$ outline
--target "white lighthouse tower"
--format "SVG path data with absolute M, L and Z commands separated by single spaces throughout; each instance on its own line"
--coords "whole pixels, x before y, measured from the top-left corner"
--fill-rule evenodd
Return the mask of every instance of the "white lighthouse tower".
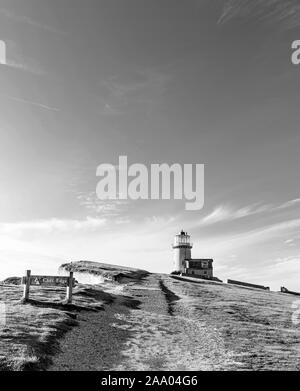
M 191 260 L 191 255 L 192 243 L 190 243 L 190 235 L 187 234 L 187 232 L 181 231 L 181 233 L 177 235 L 175 235 L 174 240 L 174 242 L 172 246 L 173 250 L 173 271 L 182 272 L 184 272 L 185 262 L 183 261 L 187 260 Z

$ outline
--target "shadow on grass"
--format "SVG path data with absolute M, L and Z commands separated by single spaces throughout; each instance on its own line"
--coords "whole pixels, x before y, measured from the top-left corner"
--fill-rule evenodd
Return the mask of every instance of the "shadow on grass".
M 85 357 L 93 359 L 93 349 L 97 350 L 95 354 L 101 366 L 107 368 L 106 364 L 112 365 L 122 359 L 121 353 L 123 346 L 130 337 L 131 333 L 122 329 L 123 322 L 115 318 L 114 313 L 129 313 L 130 309 L 138 309 L 141 302 L 131 297 L 105 292 L 101 286 L 78 285 L 73 292 L 73 304 L 64 303 L 65 289 L 45 288 L 33 289 L 29 292 L 31 297 L 24 304 L 20 304 L 20 298 L 22 291 L 20 286 L 3 286 L 1 292 L 8 309 L 6 326 L 0 332 L 0 371 L 43 371 L 50 367 L 57 353 L 65 354 L 60 350 L 64 348 L 65 340 L 61 343 L 61 338 L 69 331 L 67 339 L 73 340 L 72 349 L 66 353 L 67 359 L 63 364 L 72 366 L 69 362 L 76 361 L 72 356 L 73 352 L 80 362 L 88 368 L 89 362 L 84 363 Z M 90 338 L 82 342 L 79 338 L 86 333 Z M 89 346 L 91 353 L 87 350 Z M 80 347 L 83 351 L 81 354 Z
M 167 302 L 168 308 L 168 314 L 171 316 L 173 316 L 174 312 L 174 307 L 176 303 L 176 301 L 180 300 L 180 297 L 175 294 L 174 292 L 167 288 L 163 281 L 160 278 L 159 283 L 160 289 L 161 289 L 165 296 Z
M 29 299 L 25 302 L 21 302 L 21 304 L 27 305 L 32 305 L 36 307 L 43 308 L 51 308 L 61 310 L 63 311 L 72 318 L 74 319 L 77 317 L 76 313 L 72 313 L 71 311 L 77 312 L 84 311 L 93 311 L 95 312 L 100 311 L 104 311 L 104 309 L 102 305 L 86 306 L 61 302 L 50 302 L 39 300 L 33 299 Z

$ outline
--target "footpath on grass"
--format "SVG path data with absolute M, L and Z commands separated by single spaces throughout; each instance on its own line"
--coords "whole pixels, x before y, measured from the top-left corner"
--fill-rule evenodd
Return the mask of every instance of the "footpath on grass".
M 225 349 L 223 338 L 217 330 L 210 327 L 204 322 L 194 318 L 188 302 L 172 291 L 173 280 L 165 275 L 151 274 L 141 280 L 123 285 L 116 285 L 114 290 L 111 286 L 109 293 L 116 294 L 115 300 L 105 306 L 105 310 L 97 313 L 81 313 L 78 321 L 79 325 L 67 333 L 60 343 L 60 352 L 53 357 L 53 364 L 49 366 L 48 370 L 155 370 L 205 370 L 224 369 L 233 365 L 232 354 Z

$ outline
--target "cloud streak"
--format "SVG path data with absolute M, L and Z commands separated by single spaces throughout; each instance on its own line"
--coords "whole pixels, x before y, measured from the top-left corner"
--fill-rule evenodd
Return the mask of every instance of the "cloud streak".
M 127 207 L 130 201 L 126 200 L 101 200 L 97 198 L 95 192 L 89 192 L 87 193 L 79 193 L 77 196 L 80 205 L 84 207 L 88 210 L 100 215 L 106 218 L 111 217 L 117 217 L 121 215 Z
M 163 95 L 172 76 L 168 73 L 153 69 L 145 69 L 127 72 L 124 71 L 124 74 L 114 76 L 100 83 L 100 88 L 102 88 L 102 92 L 103 114 L 110 115 L 122 114 L 129 107 L 134 103 L 135 107 L 137 103 L 145 107 L 150 107 L 158 101 Z
M 38 67 L 34 65 L 26 63 L 25 61 L 16 61 L 9 59 L 7 59 L 6 63 L 2 65 L 4 65 L 14 69 L 22 71 L 31 73 L 37 75 L 42 75 L 46 72 L 43 71 Z
M 243 218 L 262 213 L 266 212 L 266 213 L 278 211 L 289 208 L 294 207 L 300 204 L 300 199 L 297 198 L 277 205 L 273 205 L 269 204 L 263 205 L 255 204 L 236 209 L 229 206 L 221 205 L 215 208 L 212 212 L 201 219 L 200 225 L 209 225 L 223 222 L 227 221 L 231 221 Z
M 43 109 L 51 111 L 59 112 L 60 110 L 61 109 L 51 106 L 47 105 L 37 102 L 13 96 L 1 94 L 3 96 L 11 100 L 21 103 L 27 104 Z
M 253 230 L 240 234 L 234 235 L 230 240 L 226 240 L 230 245 L 234 244 L 235 249 L 236 247 L 248 245 L 253 242 L 256 243 L 282 236 L 282 234 L 286 235 L 288 233 L 295 230 L 298 231 L 300 227 L 300 219 L 292 219 L 294 220 L 289 220 L 273 224 L 260 228 Z
M 82 231 L 93 230 L 104 226 L 107 219 L 101 218 L 86 217 L 88 218 L 81 220 L 66 220 L 53 218 L 48 220 L 29 221 L 10 223 L 0 223 L 0 235 L 17 235 L 32 231 L 48 233 L 53 232 L 61 232 Z
M 285 29 L 292 29 L 300 26 L 300 5 L 298 0 L 226 0 L 220 17 L 218 21 L 220 25 L 227 23 L 232 20 L 238 18 L 252 18 L 261 23 L 270 23 L 278 25 Z
M 24 15 L 20 15 L 5 8 L 0 8 L 0 15 L 2 15 L 6 18 L 8 18 L 16 22 L 23 23 L 31 26 L 37 28 L 53 33 L 65 34 L 65 32 L 61 30 L 40 22 L 29 17 Z

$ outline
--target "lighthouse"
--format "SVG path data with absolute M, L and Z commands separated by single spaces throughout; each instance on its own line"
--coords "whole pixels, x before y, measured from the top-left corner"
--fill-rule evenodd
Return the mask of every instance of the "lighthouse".
M 191 253 L 192 245 L 190 242 L 190 237 L 187 233 L 182 230 L 179 235 L 175 235 L 173 245 L 172 244 L 173 252 L 173 271 L 180 272 L 184 272 L 185 264 L 185 260 L 191 259 Z
M 222 281 L 213 276 L 213 259 L 201 258 L 192 258 L 191 254 L 191 250 L 193 246 L 190 241 L 190 237 L 187 233 L 182 230 L 179 234 L 175 235 L 173 245 L 172 244 L 173 252 L 173 270 L 172 274 L 179 274 L 192 277 L 199 278 Z

